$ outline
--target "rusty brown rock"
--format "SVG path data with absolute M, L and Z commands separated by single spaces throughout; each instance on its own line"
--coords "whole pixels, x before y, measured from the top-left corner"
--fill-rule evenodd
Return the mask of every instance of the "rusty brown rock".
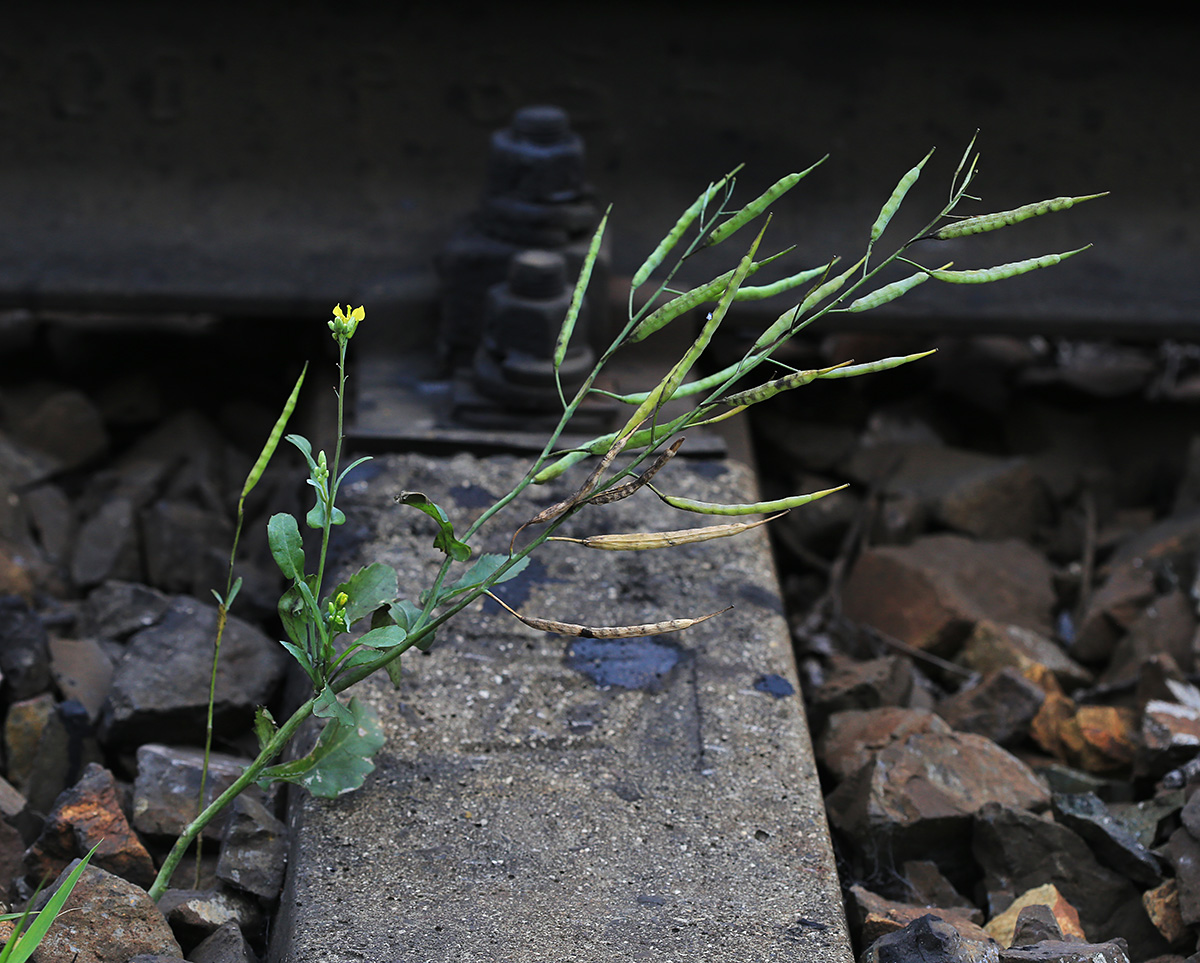
M 142 888 L 105 871 L 88 865 L 38 950 L 34 959 L 37 963 L 124 963 L 139 954 L 155 954 L 181 959 L 183 954 L 165 918 Z M 63 870 L 54 887 L 43 892 L 34 907 L 41 908 L 73 868 L 73 864 Z
M 1042 748 L 1067 764 L 1095 773 L 1110 773 L 1124 770 L 1133 763 L 1138 746 L 1135 713 L 1122 707 L 1090 705 L 1078 706 L 1069 698 L 1056 694 L 1049 694 L 1031 725 L 1031 734 Z
M 968 686 L 937 704 L 936 711 L 951 727 L 957 730 L 982 735 L 1001 745 L 1009 745 L 1023 739 L 1046 697 L 1046 692 L 1015 668 L 1005 668 L 987 675 L 976 684 Z
M 843 590 L 844 612 L 849 618 L 872 626 L 911 645 L 943 655 L 952 655 L 982 618 L 1017 625 L 1050 634 L 1055 601 L 1052 585 L 1052 570 L 1044 557 L 1020 541 L 980 543 L 955 535 L 936 535 L 923 538 L 906 547 L 886 546 L 867 550 L 858 560 Z
M 1112 656 L 1118 642 L 1144 609 L 1156 596 L 1153 571 L 1147 566 L 1127 564 L 1113 566 L 1108 577 L 1089 599 L 1070 650 L 1071 657 L 1087 664 L 1103 663 Z
M 1143 904 L 1152 923 L 1170 945 L 1180 945 L 1190 932 L 1181 915 L 1177 880 L 1169 879 L 1153 889 L 1145 891 L 1142 895 Z
M 854 709 L 869 709 L 884 706 L 906 706 L 915 685 L 911 660 L 897 656 L 886 656 L 872 660 L 859 661 L 835 654 L 830 660 L 830 670 L 825 682 L 813 692 L 808 709 L 815 728 L 820 728 L 824 719 L 832 714 Z
M 931 915 L 948 924 L 964 939 L 984 943 L 990 942 L 991 938 L 988 932 L 971 919 L 969 913 L 958 907 L 936 907 L 922 906 L 891 900 L 876 894 L 860 885 L 853 885 L 851 891 L 859 924 L 862 943 L 869 944 L 889 933 L 900 930 L 924 916 Z
M 817 742 L 817 757 L 839 783 L 871 761 L 875 753 L 897 741 L 918 733 L 933 732 L 947 734 L 951 731 L 949 726 L 933 712 L 893 706 L 872 709 L 848 710 L 836 713 L 829 718 L 825 730 Z
M 1047 689 L 1043 673 L 1048 670 L 1061 688 L 1068 691 L 1094 683 L 1094 674 L 1067 655 L 1061 646 L 1045 635 L 1020 626 L 999 624 L 986 619 L 977 623 L 955 659 L 960 665 L 978 672 L 985 673 L 1011 666 L 1019 670 L 1028 678 Z
M 1077 910 L 1067 901 L 1053 884 L 1048 883 L 1026 891 L 1016 898 L 1007 909 L 990 920 L 985 927 L 986 932 L 1004 947 L 1012 946 L 1019 915 L 1023 909 L 1030 906 L 1039 905 L 1049 908 L 1059 929 L 1060 936 L 1074 937 L 1082 940 L 1086 939 Z
M 876 753 L 875 760 L 844 781 L 826 798 L 830 823 L 845 835 L 869 860 L 885 857 L 890 860 L 931 859 L 952 878 L 958 878 L 969 863 L 969 841 L 973 815 L 989 803 L 1020 809 L 1045 809 L 1049 803 L 1049 793 L 1026 765 L 984 737 L 966 733 L 924 732 L 894 742 Z
M 36 883 L 44 877 L 57 874 L 74 859 L 81 858 L 94 846 L 98 846 L 92 864 L 144 888 L 153 882 L 156 872 L 152 858 L 130 826 L 121 808 L 115 780 L 111 772 L 94 763 L 88 766 L 82 778 L 60 796 L 48 817 L 42 833 L 25 856 L 30 878 Z

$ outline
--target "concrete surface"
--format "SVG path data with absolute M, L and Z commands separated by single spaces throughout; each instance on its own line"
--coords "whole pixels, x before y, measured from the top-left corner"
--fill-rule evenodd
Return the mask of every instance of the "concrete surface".
M 564 543 L 547 545 L 527 573 L 499 593 L 525 614 L 591 624 L 642 623 L 736 606 L 731 612 L 681 633 L 619 642 L 564 638 L 529 629 L 490 603 L 466 610 L 427 655 L 406 656 L 403 686 L 370 680 L 357 689 L 381 714 L 388 740 L 364 789 L 331 802 L 302 797 L 292 807 L 296 836 L 271 957 L 277 963 L 332 963 L 338 961 L 604 963 L 615 960 L 848 963 L 851 954 L 819 787 L 775 575 L 763 531 L 662 552 L 610 553 Z M 426 516 L 396 508 L 391 497 L 402 489 L 423 491 L 442 504 L 459 528 L 518 478 L 525 462 L 504 456 L 481 461 L 461 455 L 446 459 L 394 455 L 372 462 L 373 477 L 352 486 L 342 559 L 347 569 L 379 558 L 399 567 L 402 585 L 427 578 L 437 563 Z M 569 534 L 693 527 L 699 522 L 644 492 L 616 504 L 586 509 L 571 521 Z M 667 491 L 712 500 L 743 500 L 753 495 L 753 474 L 738 462 L 676 460 L 660 476 Z M 535 489 L 495 521 L 484 549 L 501 550 L 516 526 L 564 492 Z

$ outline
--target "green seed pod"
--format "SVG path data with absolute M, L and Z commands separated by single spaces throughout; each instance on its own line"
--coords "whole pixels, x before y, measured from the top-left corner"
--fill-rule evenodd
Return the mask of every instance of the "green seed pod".
M 915 166 L 908 171 L 900 180 L 888 200 L 884 204 L 871 229 L 868 250 L 880 237 L 901 205 L 907 193 L 919 177 L 922 169 L 935 150 L 932 150 Z
M 888 284 L 854 301 L 843 310 L 853 313 L 869 310 L 897 299 L 913 288 L 928 280 L 929 275 L 923 272 L 918 272 L 908 277 Z
M 753 257 L 770 222 L 769 217 L 739 264 L 714 310 L 708 317 L 692 344 L 630 417 L 622 431 L 631 433 L 661 407 L 675 392 L 707 347 L 713 335 L 723 320 L 738 290 L 754 264 Z
M 840 366 L 831 368 L 797 371 L 758 386 L 720 398 L 721 403 L 739 407 L 744 407 L 767 400 L 781 392 L 807 384 Z
M 274 425 L 263 448 L 246 479 L 240 496 L 243 500 L 258 483 L 281 439 L 289 419 L 297 403 L 298 398 L 307 370 L 307 362 L 303 368 L 288 398 L 280 415 Z
M 797 184 L 800 180 L 822 163 L 829 155 L 827 154 L 804 171 L 788 175 L 780 179 L 757 198 L 747 204 L 743 208 L 712 231 L 701 247 L 707 247 L 719 244 L 762 213 L 776 200 Z
M 539 471 L 532 479 L 535 484 L 542 484 L 560 476 L 569 468 L 591 456 L 608 452 L 618 436 L 618 432 L 612 432 L 591 440 L 576 450 L 567 453 Z M 694 412 L 687 412 L 670 421 L 649 429 L 641 429 L 633 433 L 626 443 L 626 448 L 635 449 L 641 448 L 660 442 L 675 431 L 693 416 Z
M 937 280 L 952 283 L 965 284 L 986 283 L 1009 278 L 1042 268 L 1056 265 L 1063 260 L 1089 248 L 1090 244 L 1075 250 L 1059 254 L 1052 254 L 996 266 L 986 269 L 961 271 L 931 270 L 927 273 Z
M 635 290 L 642 285 L 662 262 L 666 256 L 676 245 L 686 231 L 707 206 L 714 194 L 739 170 L 740 166 L 709 186 L 680 217 L 672 229 L 659 243 L 655 249 L 634 274 L 631 283 L 631 290 Z
M 1037 216 L 1068 209 L 1076 204 L 1093 199 L 1105 196 L 1110 192 L 1104 192 L 1095 194 L 1075 197 L 1060 197 L 1027 204 L 1015 209 L 967 218 L 944 226 L 926 237 L 934 239 L 944 240 L 977 234 L 999 229 Z
M 700 305 L 720 298 L 739 269 L 735 268 L 722 274 L 716 278 L 679 295 L 662 305 L 645 318 L 637 325 L 629 336 L 629 343 L 637 343 L 654 333 L 676 318 Z M 751 275 L 788 252 L 784 251 L 773 255 L 759 262 L 751 262 L 746 276 Z
M 931 349 L 926 351 L 903 356 L 896 356 L 858 365 L 849 364 L 828 369 L 818 373 L 817 377 L 822 380 L 846 378 L 888 370 L 920 359 L 936 353 L 937 349 Z
M 608 217 L 611 210 L 611 204 L 597 227 L 581 268 L 568 310 L 560 328 L 553 357 L 553 364 L 556 372 L 564 360 L 573 331 L 601 244 Z
M 765 299 L 788 291 L 819 276 L 828 269 L 826 265 L 806 270 L 767 285 L 757 286 L 744 286 L 739 289 L 735 297 L 736 301 L 748 301 Z
M 702 514 L 732 516 L 777 512 L 799 507 L 849 486 L 844 484 L 833 488 L 803 495 L 799 495 L 777 500 L 743 504 L 723 504 L 698 501 L 664 494 L 652 486 L 648 486 L 665 502 L 675 508 Z

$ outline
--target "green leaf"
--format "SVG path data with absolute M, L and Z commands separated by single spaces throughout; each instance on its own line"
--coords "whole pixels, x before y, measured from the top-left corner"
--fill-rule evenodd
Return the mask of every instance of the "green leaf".
M 381 651 L 392 648 L 405 642 L 407 638 L 407 631 L 398 625 L 389 625 L 370 630 L 357 640 L 356 644 Z
M 310 527 L 316 529 L 324 529 L 327 516 L 325 504 L 319 492 L 314 507 L 306 514 L 306 524 Z M 345 523 L 346 517 L 342 510 L 335 506 L 332 510 L 330 525 L 340 525 Z
M 386 664 L 384 668 L 394 688 L 399 689 L 402 683 L 402 675 L 401 658 L 395 658 L 394 660 Z
M 337 695 L 328 684 L 320 693 L 314 702 L 313 714 L 322 718 L 334 718 L 346 725 L 354 725 L 354 718 L 350 710 L 338 700 Z
M 274 718 L 267 708 L 260 706 L 255 710 L 254 727 L 260 750 L 264 750 L 278 730 Z
M 378 718 L 370 707 L 353 698 L 347 708 L 354 722 L 349 726 L 333 718 L 327 723 L 312 751 L 304 757 L 265 769 L 258 780 L 258 785 L 265 789 L 275 780 L 290 782 L 307 788 L 312 794 L 324 798 L 333 798 L 360 787 L 368 774 L 374 769 L 373 757 L 385 740 Z
M 453 533 L 453 527 L 443 510 L 429 499 L 424 493 L 405 491 L 394 497 L 396 501 L 418 509 L 436 520 L 440 530 L 433 544 L 437 548 L 457 561 L 466 561 L 470 556 L 471 550 L 469 545 L 456 539 Z
M 397 625 L 404 629 L 408 635 L 412 635 L 423 610 L 409 600 L 399 600 L 388 605 L 388 612 Z M 422 651 L 428 651 L 434 643 L 437 633 L 431 632 L 415 643 L 416 648 Z M 392 677 L 394 683 L 398 685 L 398 671 L 397 675 Z M 389 675 L 391 675 L 390 667 L 389 663 Z
M 272 555 L 283 574 L 294 582 L 303 581 L 305 570 L 305 560 L 302 540 L 296 520 L 291 514 L 279 513 L 270 518 L 267 526 L 269 543 Z
M 20 922 L 5 947 L 0 952 L 0 963 L 25 963 L 38 947 L 66 903 L 99 845 L 95 845 L 77 865 L 50 898 L 28 929 L 22 932 Z M 22 922 L 28 915 L 22 914 Z
M 451 586 L 443 594 L 440 600 L 445 600 L 484 584 L 505 562 L 509 561 L 510 556 L 499 554 L 484 554 Z M 491 584 L 500 584 L 517 576 L 526 568 L 529 562 L 529 556 L 518 561 Z
M 318 682 L 317 676 L 314 668 L 303 646 L 289 641 L 280 640 L 280 644 L 294 657 L 301 667 L 306 673 L 315 686 Z
M 298 582 L 283 593 L 277 606 L 277 610 L 286 633 L 291 640 L 302 647 L 308 643 L 308 628 L 312 621 L 312 615 L 308 602 L 311 591 L 305 582 Z
M 347 580 L 334 588 L 328 598 L 335 600 L 340 593 L 345 593 L 349 599 L 345 607 L 347 624 L 351 625 L 385 605 L 396 597 L 398 590 L 396 571 L 384 563 L 376 562 L 362 568 Z
M 299 449 L 304 456 L 309 466 L 310 474 L 315 474 L 318 469 L 318 465 L 312 454 L 312 447 L 308 439 L 303 436 L 296 434 L 290 434 L 284 437 L 289 442 Z

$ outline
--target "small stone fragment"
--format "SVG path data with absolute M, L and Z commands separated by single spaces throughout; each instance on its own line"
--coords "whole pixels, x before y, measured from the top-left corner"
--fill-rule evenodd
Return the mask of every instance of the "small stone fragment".
M 156 624 L 135 634 L 127 643 L 125 655 L 116 669 L 102 731 L 110 744 L 127 745 L 138 740 L 141 732 L 152 731 L 159 742 L 203 743 L 212 670 L 212 648 L 217 622 L 217 607 L 180 595 Z M 252 625 L 232 615 L 225 625 L 217 677 L 214 725 L 216 732 L 242 732 L 251 724 L 256 706 L 268 703 L 288 664 L 285 650 Z
M 110 689 L 114 671 L 113 665 L 101 646 L 94 639 L 76 639 L 54 638 L 49 641 L 51 670 L 56 686 L 66 700 L 75 699 L 84 706 L 91 722 L 97 721 Z
M 1110 658 L 1119 640 L 1142 611 L 1156 596 L 1153 570 L 1146 566 L 1135 566 L 1131 563 L 1113 567 L 1104 583 L 1090 596 L 1070 651 L 1071 657 L 1089 665 L 1104 662 Z
M 1138 749 L 1135 713 L 1122 707 L 1097 705 L 1078 706 L 1070 699 L 1059 694 L 1049 694 L 1031 725 L 1031 735 L 1044 749 L 1068 764 L 1096 773 L 1107 773 L 1124 770 L 1132 764 Z
M 171 597 L 145 584 L 116 580 L 109 580 L 98 586 L 88 594 L 83 613 L 85 621 L 84 628 L 86 634 L 123 641 L 134 633 L 157 623 L 171 606 Z
M 956 908 L 918 906 L 884 898 L 857 884 L 851 887 L 855 910 L 860 922 L 860 933 L 863 943 L 870 944 L 886 934 L 901 930 L 923 917 L 932 916 L 947 924 L 964 939 L 985 942 L 990 939 L 988 933 L 972 919 L 967 911 Z
M 960 869 L 969 872 L 969 842 L 973 815 L 990 803 L 1020 809 L 1044 809 L 1049 803 L 1049 794 L 1027 766 L 989 740 L 971 733 L 918 733 L 878 751 L 874 761 L 843 782 L 826 798 L 830 822 L 871 859 L 932 859 L 947 873 L 955 877 Z
M 1048 910 L 1054 929 L 1058 931 L 1052 938 L 1060 939 L 1064 936 L 1077 938 L 1081 940 L 1086 939 L 1077 910 L 1062 895 L 1053 884 L 1048 883 L 1026 891 L 1016 898 L 1007 909 L 990 920 L 985 927 L 986 932 L 1005 948 L 1013 945 L 1020 914 L 1028 907 L 1040 906 Z
M 881 708 L 843 711 L 830 716 L 825 729 L 817 743 L 817 755 L 822 764 L 833 774 L 837 782 L 843 781 L 871 761 L 875 753 L 896 741 L 921 732 L 937 732 L 947 734 L 951 731 L 949 726 L 935 714 L 926 710 L 909 709 L 896 706 L 886 706 Z
M 258 963 L 258 959 L 236 923 L 230 922 L 223 925 L 196 947 L 188 957 L 190 963 Z
M 277 898 L 282 888 L 287 856 L 287 827 L 254 797 L 242 793 L 233 803 L 229 820 L 222 838 L 221 852 L 216 871 L 218 877 L 241 890 L 254 894 L 269 902 Z
M 1174 702 L 1162 702 L 1156 699 L 1147 703 L 1142 713 L 1141 745 L 1137 755 L 1138 775 L 1159 776 L 1193 759 L 1200 741 L 1200 710 Z
M 10 701 L 26 700 L 47 691 L 50 685 L 50 669 L 47 632 L 41 620 L 22 598 L 12 595 L 0 597 L 0 675 L 3 679 L 4 691 Z
M 186 949 L 194 946 L 210 936 L 227 923 L 231 923 L 245 933 L 259 933 L 265 924 L 264 915 L 256 900 L 246 894 L 222 886 L 208 891 L 169 889 L 158 902 L 158 907 L 166 918 L 181 945 Z
M 983 735 L 1000 745 L 1009 745 L 1023 739 L 1046 697 L 1045 691 L 1029 680 L 1015 668 L 1005 668 L 989 674 L 976 684 L 965 687 L 937 704 L 936 711 L 955 730 Z
M 1024 946 L 1031 945 L 1047 940 L 1061 940 L 1063 936 L 1060 925 L 1051 906 L 1040 903 L 1023 906 L 1018 912 L 1010 946 Z M 1074 920 L 1078 923 L 1077 913 Z
M 143 574 L 134 503 L 129 498 L 113 497 L 104 503 L 97 512 L 86 519 L 78 532 L 70 568 L 71 579 L 77 587 L 87 588 L 109 579 L 137 580 Z
M 1179 945 L 1188 934 L 1189 930 L 1183 919 L 1180 907 L 1177 879 L 1168 879 L 1158 886 L 1143 893 L 1142 898 L 1147 914 L 1156 928 L 1170 945 Z
M 883 706 L 905 706 L 913 690 L 914 679 L 911 659 L 889 656 L 857 662 L 842 656 L 835 656 L 831 661 L 831 670 L 825 682 L 813 694 L 808 708 L 817 728 L 829 714 L 855 709 L 871 709 Z
M 1029 678 L 1034 679 L 1035 667 L 1042 666 L 1049 670 L 1062 688 L 1067 691 L 1093 684 L 1094 676 L 1090 671 L 1069 657 L 1061 647 L 1045 635 L 1020 626 L 1000 624 L 987 620 L 980 620 L 954 661 L 981 674 L 1013 666 Z

